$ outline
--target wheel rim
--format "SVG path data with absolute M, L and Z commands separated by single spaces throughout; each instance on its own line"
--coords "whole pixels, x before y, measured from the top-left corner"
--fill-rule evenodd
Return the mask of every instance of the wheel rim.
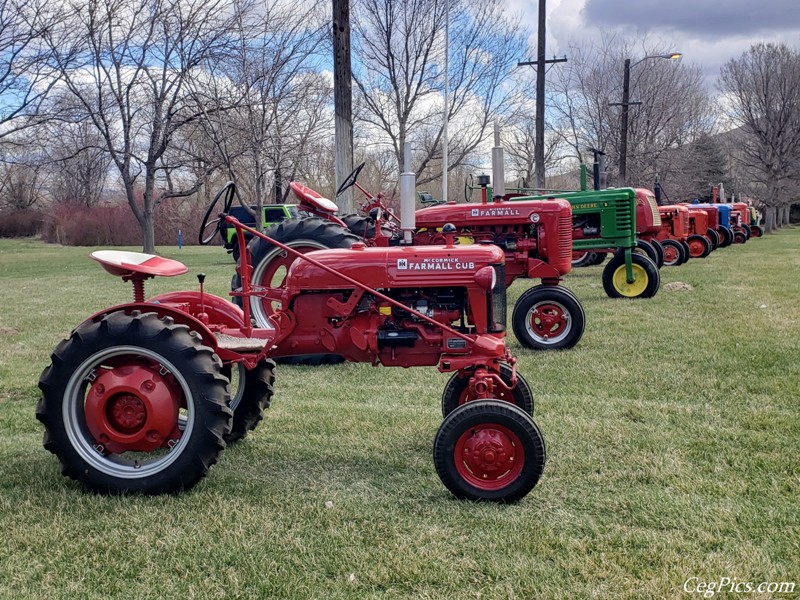
M 518 436 L 509 429 L 499 424 L 487 423 L 470 428 L 459 437 L 454 450 L 455 466 L 460 476 L 471 485 L 482 490 L 497 490 L 506 487 L 519 476 L 524 466 L 524 451 Z
M 289 267 L 297 258 L 280 248 L 274 248 L 254 267 L 252 280 L 254 287 L 271 288 L 279 288 L 283 287 Z M 268 318 L 280 308 L 280 302 L 262 298 L 253 297 L 251 301 L 251 309 L 252 315 L 259 327 L 266 328 L 273 328 Z M 293 244 L 285 244 L 295 250 L 303 254 L 317 250 L 329 248 L 322 244 L 308 240 Z
M 245 389 L 245 384 L 246 368 L 243 363 L 236 363 L 227 368 L 226 376 L 229 376 L 230 384 L 230 401 L 229 406 L 234 412 L 241 402 Z
M 700 240 L 694 239 L 687 242 L 690 248 L 690 255 L 695 258 L 702 257 L 705 251 L 705 246 Z
M 195 417 L 194 404 L 186 400 L 192 396 L 187 381 L 174 365 L 156 352 L 135 346 L 116 346 L 96 353 L 83 361 L 70 378 L 65 388 L 62 414 L 67 435 L 73 448 L 87 464 L 105 474 L 124 479 L 140 479 L 163 470 L 178 458 L 190 437 L 180 432 L 192 428 Z
M 622 295 L 626 297 L 637 297 L 643 294 L 647 288 L 649 282 L 649 278 L 647 273 L 641 265 L 634 263 L 632 265 L 632 269 L 634 280 L 631 284 L 627 280 L 626 268 L 624 263 L 615 270 L 612 280 L 615 289 Z
M 678 262 L 680 258 L 680 254 L 678 248 L 671 244 L 663 244 L 664 254 L 664 264 L 670 266 L 674 265 Z
M 571 331 L 572 323 L 570 312 L 563 304 L 552 300 L 535 303 L 529 310 L 526 321 L 526 328 L 529 335 L 540 343 L 546 345 L 556 345 L 565 339 Z

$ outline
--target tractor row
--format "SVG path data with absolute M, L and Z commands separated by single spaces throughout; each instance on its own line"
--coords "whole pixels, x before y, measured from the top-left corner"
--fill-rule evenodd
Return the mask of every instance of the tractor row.
M 357 182 L 363 163 L 350 174 L 337 193 L 354 186 L 365 194 L 361 215 L 338 216 L 336 204 L 296 181 L 291 186 L 299 201 L 299 217 L 282 220 L 263 233 L 234 217 L 236 187 L 231 181 L 217 194 L 205 214 L 199 238 L 205 245 L 221 234 L 229 247 L 235 238 L 237 262 L 229 300 L 204 292 L 204 274 L 198 274 L 198 289 L 145 297 L 146 279 L 181 275 L 189 270 L 177 261 L 134 252 L 98 251 L 91 256 L 107 271 L 133 286 L 133 301 L 101 310 L 83 321 L 57 346 L 38 383 L 42 393 L 36 416 L 45 426 L 44 446 L 59 458 L 63 474 L 103 493 L 171 493 L 189 489 L 204 477 L 227 445 L 243 438 L 258 425 L 273 397 L 276 359 L 326 354 L 383 367 L 433 367 L 451 375 L 440 399 L 443 419 L 433 441 L 433 463 L 443 485 L 459 498 L 500 502 L 519 501 L 537 484 L 545 465 L 545 443 L 533 417 L 533 394 L 506 342 L 506 288 L 517 279 L 540 279 L 517 299 L 510 322 L 520 345 L 537 350 L 569 349 L 579 342 L 586 322 L 580 300 L 561 283 L 572 267 L 575 252 L 614 253 L 603 274 L 604 289 L 611 297 L 651 297 L 659 288 L 659 266 L 673 261 L 672 248 L 692 254 L 694 236 L 702 237 L 698 253 L 725 242 L 724 232 L 715 238 L 716 222 L 705 205 L 658 207 L 646 190 L 623 189 L 540 197 L 511 194 L 492 198 L 484 181 L 481 203 L 441 202 L 415 211 L 413 173 L 402 174 L 400 216 L 393 211 L 383 194 L 370 194 Z M 747 230 L 738 222 L 728 243 Z

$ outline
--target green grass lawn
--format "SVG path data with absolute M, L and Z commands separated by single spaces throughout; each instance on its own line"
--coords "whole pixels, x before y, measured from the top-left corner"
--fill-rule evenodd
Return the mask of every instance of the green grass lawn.
M 42 428 L 34 416 L 38 378 L 57 342 L 90 313 L 130 299 L 130 286 L 106 274 L 88 255 L 92 249 L 49 246 L 36 241 L 0 239 L 0 598 L 590 598 L 703 597 L 683 591 L 687 581 L 795 582 L 800 596 L 800 229 L 788 229 L 662 271 L 662 289 L 652 300 L 612 300 L 603 293 L 600 267 L 577 269 L 565 282 L 583 302 L 587 321 L 584 337 L 574 350 L 536 354 L 510 342 L 535 393 L 535 417 L 548 443 L 548 462 L 539 484 L 521 503 L 505 506 L 456 501 L 440 483 L 432 465 L 431 442 L 441 421 L 440 398 L 447 377 L 432 369 L 387 369 L 355 364 L 327 367 L 278 367 L 274 404 L 255 433 L 227 450 L 207 478 L 187 494 L 164 497 L 105 497 L 87 493 L 60 473 L 57 459 L 42 448 Z M 222 248 L 159 249 L 189 265 L 191 275 L 151 282 L 147 294 L 196 287 L 195 273 L 206 272 L 208 290 L 225 296 L 234 267 Z M 526 287 L 521 280 L 511 287 L 510 302 Z

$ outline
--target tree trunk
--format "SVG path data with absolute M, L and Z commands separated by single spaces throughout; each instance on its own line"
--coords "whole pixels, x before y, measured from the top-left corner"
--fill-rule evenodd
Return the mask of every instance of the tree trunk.
M 764 209 L 765 229 L 766 233 L 771 233 L 775 227 L 775 216 L 776 210 L 774 206 L 769 206 Z
M 350 45 L 350 21 L 349 0 L 333 0 L 334 83 L 335 125 L 335 176 L 337 189 L 353 168 L 352 92 L 352 71 Z M 352 187 L 335 200 L 341 213 L 354 213 L 353 194 Z

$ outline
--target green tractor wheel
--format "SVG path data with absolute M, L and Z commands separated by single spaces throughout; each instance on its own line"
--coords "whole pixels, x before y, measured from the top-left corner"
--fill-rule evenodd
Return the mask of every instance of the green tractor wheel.
M 624 254 L 618 254 L 606 265 L 602 277 L 604 290 L 609 297 L 616 298 L 650 298 L 656 294 L 660 285 L 660 276 L 658 268 L 648 257 L 635 253 L 631 253 L 631 257 L 633 276 L 633 281 L 628 281 Z

